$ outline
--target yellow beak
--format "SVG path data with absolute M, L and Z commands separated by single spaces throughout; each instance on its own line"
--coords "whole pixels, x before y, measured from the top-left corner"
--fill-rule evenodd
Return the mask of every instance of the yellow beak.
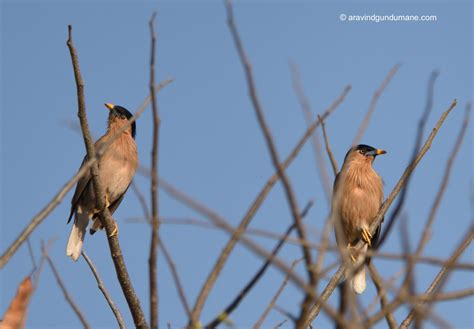
M 386 151 L 381 149 L 377 149 L 376 151 L 376 155 L 380 155 L 388 153 Z
M 115 106 L 113 104 L 109 103 L 105 103 L 104 105 L 110 110 L 112 110 Z

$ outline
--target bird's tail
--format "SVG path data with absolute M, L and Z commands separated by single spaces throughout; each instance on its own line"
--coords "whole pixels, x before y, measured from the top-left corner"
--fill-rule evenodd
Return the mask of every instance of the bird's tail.
M 86 230 L 89 221 L 89 217 L 87 213 L 83 213 L 80 207 L 78 207 L 75 220 L 73 224 L 72 228 L 67 245 L 66 251 L 66 255 L 70 257 L 75 261 L 80 257 L 81 252 Z
M 356 265 L 362 264 L 361 268 L 355 273 L 352 279 L 352 288 L 354 292 L 358 294 L 362 294 L 366 288 L 366 275 L 365 260 L 368 247 L 366 243 L 364 246 L 357 257 L 357 260 Z

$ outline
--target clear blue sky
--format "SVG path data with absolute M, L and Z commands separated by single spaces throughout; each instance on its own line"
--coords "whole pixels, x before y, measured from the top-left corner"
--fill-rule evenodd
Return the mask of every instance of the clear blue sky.
M 134 111 L 147 94 L 149 50 L 148 21 L 153 10 L 158 12 L 157 79 L 176 78 L 159 96 L 159 108 L 162 119 L 160 147 L 160 175 L 218 212 L 236 226 L 273 169 L 247 93 L 244 77 L 227 27 L 224 6 L 220 1 L 170 2 L 51 2 L 1 1 L 1 126 L 0 252 L 4 249 L 76 171 L 84 154 L 83 138 L 70 126 L 77 123 L 75 87 L 67 44 L 67 25 L 71 23 L 84 79 L 90 128 L 96 137 L 104 133 L 107 112 L 102 103 L 113 102 Z M 428 77 L 435 68 L 441 72 L 436 84 L 433 113 L 427 125 L 428 132 L 454 98 L 460 100 L 415 173 L 405 210 L 414 247 L 417 243 L 463 117 L 465 103 L 472 98 L 472 3 L 459 1 L 379 3 L 235 1 L 235 13 L 238 27 L 253 65 L 259 94 L 281 157 L 285 157 L 305 130 L 305 122 L 292 88 L 288 61 L 298 63 L 304 86 L 314 112 L 322 112 L 348 83 L 353 87 L 345 102 L 326 122 L 336 159 L 341 163 L 374 92 L 394 63 L 403 64 L 380 100 L 363 142 L 389 151 L 387 155 L 376 159 L 375 168 L 384 179 L 387 194 L 397 182 L 409 159 L 418 119 L 425 104 Z M 85 262 L 72 263 L 64 254 L 70 227 L 66 225 L 71 193 L 30 237 L 38 257 L 41 239 L 58 238 L 50 252 L 69 290 L 93 327 L 113 327 L 117 326 Z M 425 255 L 445 257 L 456 247 L 472 219 L 469 196 L 472 191 L 472 131 L 470 127 L 456 164 Z M 223 232 L 188 226 L 162 225 L 161 235 L 174 257 L 191 305 L 228 237 Z M 132 279 L 148 316 L 148 256 L 150 232 L 145 224 L 130 224 L 125 219 L 143 215 L 136 196 L 130 192 L 115 215 L 120 224 L 120 239 Z M 81 326 L 60 292 L 49 268 L 45 268 L 29 309 L 28 328 L 73 328 Z M 311 239 L 316 242 L 328 209 L 315 167 L 312 150 L 309 143 L 288 171 L 301 207 L 310 199 L 317 201 L 306 220 Z M 208 300 L 202 316 L 203 323 L 211 319 L 230 301 L 262 261 L 240 245 L 232 254 Z M 284 276 L 272 269 L 231 318 L 241 329 L 253 324 L 268 303 Z M 85 246 L 130 326 L 131 318 L 118 285 L 103 233 L 86 237 Z M 183 325 L 185 317 L 164 258 L 159 258 L 160 324 Z M 281 187 L 276 187 L 250 226 L 281 233 L 292 221 Z M 0 315 L 4 312 L 21 279 L 32 270 L 27 249 L 24 245 L 0 273 Z M 434 308 L 457 328 L 473 327 L 473 297 L 457 302 L 446 302 Z M 437 22 L 341 22 L 340 14 L 437 15 Z M 137 121 L 140 163 L 149 167 L 151 144 L 151 116 L 149 110 Z M 160 193 L 160 214 L 166 217 L 201 217 Z M 290 284 L 277 304 L 296 314 L 302 294 Z M 472 273 L 460 272 L 450 277 L 447 291 L 474 286 Z M 417 270 L 417 291 L 424 291 L 437 272 L 434 266 L 420 266 Z M 386 280 L 403 267 L 402 263 L 374 261 Z M 398 224 L 383 251 L 400 252 Z M 299 248 L 289 246 L 279 254 L 288 263 L 301 256 Z M 265 325 L 272 326 L 284 319 L 278 312 L 271 312 Z M 370 304 L 375 291 L 370 282 L 361 302 Z M 148 179 L 138 176 L 135 183 L 149 195 Z M 275 242 L 256 238 L 265 248 L 271 248 Z M 461 259 L 473 262 L 472 246 Z M 399 322 L 406 315 L 406 308 L 395 314 Z M 335 259 L 334 254 L 326 259 L 328 264 Z

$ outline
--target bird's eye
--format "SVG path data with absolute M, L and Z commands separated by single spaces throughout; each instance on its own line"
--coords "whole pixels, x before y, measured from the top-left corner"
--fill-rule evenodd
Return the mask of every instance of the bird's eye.
M 360 149 L 362 150 L 359 150 L 359 153 L 363 155 L 365 154 L 364 150 Z

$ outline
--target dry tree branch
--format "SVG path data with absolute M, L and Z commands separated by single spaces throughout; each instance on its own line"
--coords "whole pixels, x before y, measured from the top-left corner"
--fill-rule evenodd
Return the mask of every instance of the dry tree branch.
M 209 329 L 216 327 L 227 318 L 237 308 L 240 303 L 247 295 L 264 274 L 271 263 L 270 259 L 267 259 L 261 267 L 232 301 L 216 318 L 207 325 L 205 327 Z M 281 248 L 284 244 L 287 238 L 295 228 L 294 222 L 286 231 L 272 251 L 271 253 L 271 257 L 275 257 L 278 253 Z M 303 210 L 301 214 L 301 218 L 304 219 L 312 206 L 314 202 L 310 201 Z
M 162 239 L 159 239 L 159 245 L 164 255 L 169 267 L 179 295 L 181 302 L 186 313 L 189 319 L 191 318 L 191 309 L 184 290 L 183 286 L 179 277 L 179 273 L 173 260 L 171 255 L 165 245 Z
M 270 177 L 249 208 L 239 224 L 238 228 L 234 230 L 230 239 L 223 249 L 213 268 L 207 278 L 196 300 L 194 309 L 199 309 L 201 310 L 207 298 L 230 254 L 259 208 L 263 203 L 273 187 L 280 178 L 277 171 Z M 299 140 L 281 166 L 286 169 L 298 155 L 304 145 L 320 124 L 319 120 L 315 120 Z M 341 104 L 352 87 L 348 85 L 343 90 L 339 96 L 326 110 L 321 116 L 324 120 Z
M 303 240 L 307 240 L 307 235 L 304 227 L 301 221 L 300 213 L 296 197 L 287 175 L 283 168 L 270 130 L 267 124 L 263 110 L 258 96 L 254 77 L 251 64 L 247 56 L 235 24 L 232 5 L 230 0 L 226 0 L 227 22 L 238 54 L 245 74 L 249 95 L 251 99 L 257 119 L 265 139 L 271 158 L 273 165 L 277 171 L 282 183 L 290 210 L 292 214 L 293 220 L 296 226 L 296 231 L 299 237 Z M 314 287 L 317 281 L 316 276 L 312 268 L 313 264 L 312 257 L 310 249 L 303 245 L 301 245 L 303 257 L 310 286 Z M 306 293 L 302 308 L 301 316 L 306 318 L 306 314 L 310 307 L 313 299 Z
M 321 246 L 322 248 L 318 254 L 316 258 L 315 269 L 315 273 L 319 274 L 320 269 L 323 265 L 325 253 L 329 245 L 329 241 L 332 228 L 332 224 L 329 216 L 325 221 L 321 241 Z M 333 154 L 330 146 L 328 137 L 326 132 L 324 119 L 319 114 L 317 117 L 322 129 L 327 153 L 331 163 L 334 175 L 336 175 L 338 171 L 338 166 Z M 317 282 L 314 289 L 317 290 Z
M 162 189 L 173 198 L 199 213 L 207 218 L 217 226 L 221 228 L 231 235 L 235 233 L 236 230 L 220 215 L 214 211 L 199 203 L 161 178 L 159 178 L 159 187 Z M 240 239 L 243 245 L 260 257 L 269 261 L 278 269 L 283 273 L 289 276 L 290 280 L 298 287 L 311 296 L 314 300 L 318 301 L 318 297 L 313 289 L 299 276 L 291 271 L 290 267 L 287 264 L 277 257 L 272 255 L 263 248 L 251 240 L 244 236 L 241 236 Z M 328 316 L 329 316 L 335 321 L 339 323 L 344 324 L 343 320 L 337 318 L 337 313 L 328 305 L 325 304 L 321 306 Z
M 338 166 L 331 148 L 330 145 L 328 136 L 326 131 L 324 119 L 320 116 L 318 114 L 318 119 L 320 120 L 321 126 L 323 133 L 324 140 L 327 153 L 330 160 L 333 171 L 334 176 L 335 175 L 339 172 Z
M 241 63 L 243 67 L 247 82 L 248 90 L 257 118 L 259 124 L 265 139 L 271 158 L 273 164 L 282 182 L 294 221 L 295 222 L 298 234 L 301 239 L 306 240 L 306 233 L 301 222 L 300 214 L 295 196 L 288 177 L 283 168 L 270 130 L 266 121 L 259 98 L 258 98 L 255 81 L 253 76 L 252 67 L 246 54 L 235 24 L 232 5 L 230 0 L 226 1 L 227 19 L 228 25 L 236 47 Z M 314 274 L 311 269 L 312 263 L 311 253 L 307 248 L 303 246 L 303 253 L 310 283 L 315 281 Z
M 0 270 L 4 267 L 19 248 L 30 235 L 59 204 L 64 198 L 69 191 L 78 181 L 81 178 L 87 173 L 88 173 L 91 167 L 97 160 L 97 158 L 88 158 L 88 160 L 72 178 L 61 188 L 47 205 L 37 214 L 32 218 L 30 222 L 0 257 Z M 134 122 L 138 119 L 150 102 L 150 96 L 147 96 L 132 118 L 114 135 L 96 152 L 99 157 L 117 137 Z M 157 86 L 154 92 L 157 93 L 173 81 L 173 79 L 166 79 Z
M 443 284 L 447 281 L 447 277 L 451 271 L 451 267 L 467 248 L 470 244 L 474 236 L 474 226 L 471 225 L 467 234 L 455 251 L 452 254 L 443 267 L 436 276 L 435 278 L 424 294 L 425 296 L 426 302 L 421 302 L 416 306 L 422 306 L 426 303 L 428 307 L 424 309 L 426 310 L 425 314 L 429 311 L 432 301 L 436 300 L 436 295 L 441 289 Z M 413 307 L 409 314 L 402 322 L 399 328 L 408 328 L 411 322 L 415 319 L 416 309 L 417 308 Z
M 474 288 L 470 288 L 459 291 L 456 291 L 444 293 L 440 293 L 433 297 L 430 293 L 417 296 L 416 298 L 423 302 L 427 302 L 430 301 L 434 302 L 445 301 L 449 301 L 456 300 L 468 297 L 474 295 Z
M 382 83 L 379 87 L 374 93 L 372 97 L 371 102 L 365 116 L 359 127 L 358 131 L 353 141 L 352 145 L 356 145 L 359 144 L 367 128 L 372 115 L 376 108 L 376 105 L 381 95 L 384 91 L 391 80 L 398 70 L 401 64 L 396 64 L 390 70 Z
M 150 77 L 149 86 L 151 98 L 153 125 L 151 160 L 151 208 L 152 212 L 151 221 L 151 231 L 150 252 L 148 261 L 149 267 L 149 283 L 150 305 L 150 327 L 154 329 L 158 328 L 158 291 L 157 250 L 159 239 L 158 230 L 159 232 L 158 207 L 158 158 L 159 136 L 160 120 L 156 98 L 154 91 L 155 87 L 155 53 L 156 35 L 154 27 L 154 21 L 157 13 L 153 13 L 149 22 L 149 26 L 151 39 L 150 72 Z
M 120 311 L 111 297 L 105 286 L 105 285 L 100 276 L 92 261 L 83 249 L 81 254 L 91 270 L 95 278 L 98 285 L 99 290 L 101 291 L 105 298 L 115 317 L 118 323 L 119 328 L 122 329 L 126 328 L 126 326 L 122 315 Z
M 136 196 L 141 206 L 144 213 L 145 219 L 148 224 L 151 224 L 151 216 L 149 212 L 148 207 L 145 196 L 141 191 L 134 181 L 132 181 L 132 189 Z M 162 220 L 160 220 L 160 225 L 162 222 Z
M 272 310 L 276 303 L 279 297 L 288 283 L 289 279 L 288 274 L 284 279 L 277 291 L 266 308 L 253 327 L 255 329 L 259 329 L 262 325 L 271 310 Z M 301 259 L 296 259 L 291 265 L 291 269 L 293 270 L 294 268 Z
M 191 313 L 189 305 L 182 285 L 180 280 L 178 271 L 174 262 L 162 239 L 158 238 L 159 247 L 161 248 L 164 254 L 166 262 L 167 262 L 169 267 L 176 287 L 181 301 L 183 305 L 183 307 L 189 318 Z M 133 190 L 138 198 L 145 216 L 147 223 L 151 225 L 149 212 L 145 197 L 138 187 L 137 185 L 132 185 Z M 164 220 L 159 218 L 160 226 Z
M 292 77 L 292 82 L 293 88 L 298 100 L 300 107 L 303 112 L 307 126 L 310 126 L 313 120 L 313 116 L 310 103 L 308 99 L 305 94 L 301 81 L 300 73 L 296 64 L 290 62 L 290 70 Z M 317 165 L 320 180 L 328 203 L 330 202 L 331 198 L 332 187 L 322 153 L 322 149 L 318 134 L 313 134 L 312 137 L 313 152 L 315 157 L 316 167 Z
M 84 328 L 90 328 L 89 324 L 82 312 L 74 301 L 71 296 L 68 292 L 65 285 L 60 276 L 50 256 L 46 251 L 43 242 L 41 246 L 43 255 L 48 263 L 59 286 L 66 300 L 71 307 L 81 323 Z
M 412 155 L 410 161 L 411 164 L 417 155 L 419 151 L 424 133 L 426 124 L 433 107 L 434 92 L 434 88 L 436 80 L 439 74 L 438 71 L 433 71 L 430 76 L 428 84 L 428 88 L 427 97 L 425 108 L 421 117 L 418 123 L 417 134 L 415 139 L 415 143 L 413 147 Z M 405 202 L 411 177 L 409 177 L 406 183 L 403 188 L 395 208 L 392 212 L 383 232 L 382 233 L 377 243 L 377 250 L 381 247 L 386 240 L 398 215 L 403 207 Z
M 455 144 L 447 161 L 443 177 L 439 188 L 431 209 L 421 237 L 415 253 L 415 258 L 419 256 L 428 242 L 430 238 L 431 234 L 431 228 L 438 209 L 440 205 L 448 184 L 453 164 L 460 149 L 469 123 L 471 108 L 471 104 L 469 101 L 466 105 L 465 113 L 461 128 L 457 138 Z
M 383 281 L 373 263 L 374 262 L 370 262 L 368 266 L 372 280 L 376 288 L 380 301 L 381 310 L 385 308 L 388 303 L 385 289 L 383 283 Z M 397 328 L 397 324 L 392 312 L 388 312 L 385 316 L 389 329 L 393 329 Z
M 224 230 L 225 232 L 225 228 L 216 224 L 197 219 L 189 218 L 181 218 L 161 217 L 160 224 L 167 225 L 189 225 L 198 226 L 204 228 Z M 298 245 L 305 242 L 299 239 L 289 236 L 285 238 L 284 235 L 261 229 L 250 229 L 245 230 L 244 234 L 258 236 L 274 240 L 284 240 L 288 243 Z M 366 254 L 372 258 L 377 258 L 391 260 L 398 260 L 402 261 L 406 259 L 403 255 L 395 253 L 383 252 L 372 250 L 368 250 Z M 444 266 L 445 260 L 437 257 L 429 256 L 420 256 L 413 259 L 416 263 L 422 263 L 434 266 Z M 334 245 L 325 246 L 306 241 L 307 246 L 315 250 L 319 251 L 323 250 L 333 252 L 339 252 L 338 246 Z M 474 271 L 474 263 L 458 262 L 452 266 L 453 269 L 469 271 Z M 133 217 L 126 220 L 129 222 L 146 222 L 146 218 L 137 218 Z M 232 229 L 236 231 L 237 227 Z
M 90 168 L 93 185 L 96 198 L 96 208 L 101 210 L 99 213 L 99 218 L 106 231 L 111 255 L 114 264 L 118 279 L 134 320 L 135 326 L 144 328 L 148 327 L 138 298 L 131 282 L 123 256 L 117 235 L 112 234 L 114 230 L 113 220 L 109 210 L 105 205 L 105 198 L 104 189 L 99 174 L 97 162 L 94 162 Z M 80 71 L 77 53 L 72 40 L 72 26 L 68 25 L 68 38 L 67 43 L 71 56 L 77 90 L 78 106 L 78 113 L 88 158 L 92 159 L 96 157 L 96 151 L 90 133 L 87 122 L 84 89 L 84 85 Z
M 386 200 L 384 202 L 381 207 L 370 228 L 370 232 L 375 232 L 375 230 L 381 222 L 388 209 L 400 191 L 405 185 L 414 170 L 423 157 L 431 146 L 432 143 L 440 128 L 449 114 L 456 105 L 458 100 L 454 100 L 448 109 L 443 113 L 418 154 L 405 170 L 401 177 Z M 320 301 L 316 303 L 312 309 L 308 318 L 304 322 L 304 326 L 307 327 L 319 313 L 321 307 L 333 292 L 342 276 L 345 269 L 343 265 L 338 270 L 327 285 L 320 297 Z M 359 242 L 356 246 L 357 250 L 362 247 L 363 243 Z

